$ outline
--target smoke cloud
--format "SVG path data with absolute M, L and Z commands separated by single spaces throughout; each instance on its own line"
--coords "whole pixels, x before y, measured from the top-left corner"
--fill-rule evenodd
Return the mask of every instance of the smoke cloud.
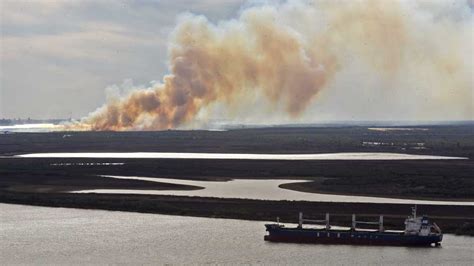
M 136 88 L 121 96 L 109 97 L 106 104 L 79 122 L 69 126 L 74 129 L 109 130 L 157 130 L 181 127 L 220 109 L 212 107 L 225 106 L 226 114 L 232 116 L 241 110 L 250 108 L 254 112 L 278 113 L 292 119 L 298 118 L 312 105 L 317 105 L 319 96 L 323 90 L 332 90 L 336 84 L 344 84 L 335 89 L 339 93 L 364 93 L 364 89 L 349 85 L 351 80 L 377 77 L 379 90 L 391 89 L 390 95 L 409 95 L 421 106 L 417 110 L 421 113 L 461 104 L 456 110 L 463 116 L 472 116 L 473 62 L 472 54 L 473 36 L 472 1 L 456 1 L 452 3 L 445 1 L 293 1 L 272 5 L 266 4 L 250 5 L 242 9 L 238 18 L 213 24 L 202 16 L 186 14 L 181 17 L 169 41 L 169 74 L 149 88 Z M 369 75 L 365 77 L 357 77 L 347 72 L 351 68 L 364 69 Z M 423 100 L 430 97 L 430 104 L 423 105 Z

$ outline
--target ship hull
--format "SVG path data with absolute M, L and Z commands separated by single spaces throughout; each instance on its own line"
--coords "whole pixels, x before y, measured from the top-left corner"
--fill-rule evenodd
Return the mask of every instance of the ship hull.
M 439 245 L 442 239 L 442 234 L 435 234 L 426 236 L 410 235 L 406 235 L 402 233 L 382 232 L 353 231 L 349 230 L 325 230 L 309 229 L 289 228 L 267 227 L 267 231 L 270 233 L 263 238 L 267 241 L 277 242 L 300 243 L 323 244 L 336 244 L 359 245 L 414 246 L 426 246 Z

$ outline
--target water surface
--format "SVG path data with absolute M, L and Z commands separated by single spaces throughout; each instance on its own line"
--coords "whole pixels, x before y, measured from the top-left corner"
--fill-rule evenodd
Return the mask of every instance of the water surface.
M 16 157 L 31 158 L 124 158 L 147 159 L 233 159 L 256 160 L 413 160 L 468 159 L 464 157 L 456 157 L 429 155 L 421 155 L 397 153 L 387 153 L 381 152 L 377 153 L 371 152 L 358 152 L 336 153 L 302 154 L 257 154 L 235 153 L 184 153 L 162 152 L 86 152 L 79 152 L 75 153 L 37 153 L 17 155 Z
M 279 185 L 287 183 L 304 182 L 308 182 L 308 180 L 290 180 L 276 179 L 272 180 L 252 179 L 239 179 L 228 181 L 200 181 L 176 179 L 164 178 L 139 177 L 121 176 L 104 176 L 110 178 L 137 180 L 141 180 L 153 182 L 169 183 L 204 187 L 204 189 L 198 190 L 144 190 L 122 189 L 98 189 L 75 191 L 77 193 L 107 193 L 130 194 L 167 195 L 187 196 L 210 197 L 251 199 L 268 200 L 288 200 L 307 201 L 330 202 L 349 202 L 372 203 L 393 203 L 416 204 L 455 205 L 469 205 L 474 206 L 474 202 L 442 201 L 437 201 L 389 198 L 378 197 L 350 196 L 327 194 L 302 192 L 279 188 Z
M 271 243 L 263 241 L 264 232 L 264 222 L 172 216 L 164 215 L 58 208 L 0 204 L 0 260 L 3 265 L 22 264 L 145 264 L 149 265 L 164 264 L 228 264 L 307 265 L 472 265 L 474 250 L 474 238 L 449 235 L 445 235 L 441 248 L 374 247 L 368 246 L 320 245 Z
M 63 129 L 62 125 L 53 124 L 49 123 L 38 123 L 34 124 L 20 124 L 5 126 L 0 126 L 0 131 L 15 132 L 49 132 L 57 130 Z

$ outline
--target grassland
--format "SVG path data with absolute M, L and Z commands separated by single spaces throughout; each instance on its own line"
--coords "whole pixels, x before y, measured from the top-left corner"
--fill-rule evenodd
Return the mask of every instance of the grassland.
M 137 151 L 178 152 L 269 153 L 314 153 L 337 152 L 399 152 L 417 154 L 431 154 L 474 158 L 474 125 L 460 125 L 458 126 L 432 126 L 412 127 L 420 130 L 404 131 L 380 131 L 370 130 L 366 127 L 317 127 L 238 129 L 226 131 L 209 131 L 195 130 L 183 131 L 175 130 L 155 132 L 58 132 L 45 134 L 41 133 L 28 133 L 6 134 L 0 135 L 0 155 L 40 152 L 129 152 Z M 423 146 L 418 145 L 423 142 Z

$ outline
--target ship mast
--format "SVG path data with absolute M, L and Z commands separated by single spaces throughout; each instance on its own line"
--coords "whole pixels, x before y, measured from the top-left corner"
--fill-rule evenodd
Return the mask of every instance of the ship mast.
M 414 207 L 412 207 L 412 213 L 413 219 L 416 219 L 417 207 L 416 203 Z

